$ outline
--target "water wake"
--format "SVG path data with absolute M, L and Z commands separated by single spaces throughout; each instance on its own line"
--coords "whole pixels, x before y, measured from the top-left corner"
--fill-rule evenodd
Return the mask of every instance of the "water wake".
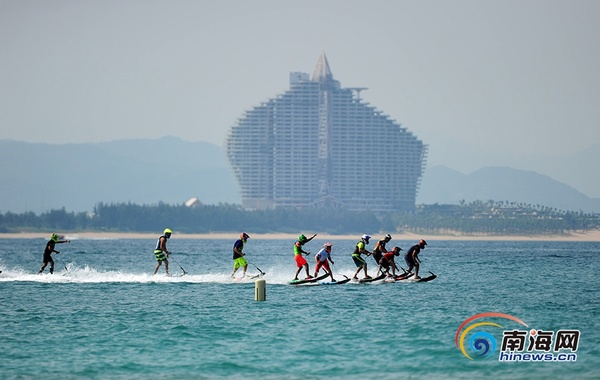
M 246 277 L 242 278 L 242 274 L 238 272 L 233 279 L 230 272 L 224 273 L 223 272 L 200 274 L 188 273 L 184 274 L 181 270 L 173 268 L 168 276 L 162 271 L 155 275 L 147 272 L 135 273 L 118 270 L 98 270 L 89 266 L 78 267 L 70 263 L 64 268 L 56 268 L 54 274 L 50 274 L 47 269 L 43 274 L 32 273 L 19 268 L 13 269 L 1 268 L 0 282 L 27 282 L 50 283 L 207 283 L 230 284 L 254 284 L 256 279 L 263 278 L 267 283 L 278 284 L 288 284 L 291 279 L 289 268 L 270 268 L 266 270 L 264 276 L 249 270 Z M 352 276 L 351 272 L 345 273 L 335 273 L 334 277 L 342 279 L 346 276 Z M 319 285 L 317 282 L 309 285 Z M 328 277 L 325 281 L 329 281 Z

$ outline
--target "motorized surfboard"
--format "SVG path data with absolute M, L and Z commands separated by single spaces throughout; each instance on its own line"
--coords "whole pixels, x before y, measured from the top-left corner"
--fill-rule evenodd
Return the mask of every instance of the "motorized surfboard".
M 376 281 L 383 280 L 386 276 L 386 274 L 382 274 L 378 276 L 371 278 L 367 278 L 359 279 L 358 282 L 361 283 L 368 283 Z
M 318 277 L 301 279 L 293 280 L 292 279 L 289 283 L 293 285 L 298 285 L 302 284 L 313 283 L 324 279 L 330 275 L 327 273 L 324 274 Z
M 412 278 L 414 274 L 412 273 L 406 273 L 402 275 L 394 277 L 397 282 L 398 281 L 409 280 L 409 282 L 426 282 L 434 280 L 437 276 L 438 275 L 436 275 L 430 271 L 429 270 L 430 276 L 424 277 L 419 278 L 421 279 L 416 279 Z
M 324 281 L 318 283 L 321 285 L 339 285 L 347 283 L 351 280 L 350 278 L 344 275 L 345 278 L 343 280 L 331 281 Z

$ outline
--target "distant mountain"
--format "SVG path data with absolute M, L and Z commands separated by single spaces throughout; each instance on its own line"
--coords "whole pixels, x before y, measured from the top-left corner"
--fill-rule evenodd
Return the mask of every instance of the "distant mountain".
M 589 196 L 596 197 L 600 196 L 599 180 L 600 176 L 600 168 L 597 163 L 600 162 L 600 144 L 595 144 L 575 153 L 565 154 L 567 153 L 557 152 L 553 155 L 539 156 L 541 155 L 533 155 L 515 158 L 513 162 L 507 162 L 506 166 L 519 169 L 532 170 L 539 173 L 552 173 L 552 178 L 564 183 L 568 184 L 581 191 Z
M 36 213 L 64 207 L 68 211 L 91 211 L 98 202 L 130 202 L 138 204 L 155 204 L 162 201 L 171 204 L 180 204 L 195 196 L 205 204 L 232 203 L 241 203 L 236 183 L 223 151 L 220 147 L 206 142 L 187 142 L 171 136 L 155 140 L 125 140 L 112 142 L 88 144 L 36 144 L 4 140 L 0 141 L 1 156 L 0 161 L 0 212 L 17 212 L 32 211 Z
M 68 211 L 91 211 L 98 202 L 130 202 L 138 204 L 155 204 L 159 202 L 181 204 L 194 196 L 206 204 L 230 203 L 241 204 L 241 198 L 231 169 L 222 148 L 206 142 L 188 142 L 172 136 L 154 140 L 127 140 L 89 144 L 35 144 L 0 139 L 0 212 L 9 211 L 19 213 L 30 211 L 38 213 L 64 207 Z M 466 175 L 444 166 L 427 167 L 418 195 L 417 203 L 431 204 L 438 203 L 457 204 L 461 201 L 488 200 L 523 203 L 576 211 L 600 212 L 600 198 L 591 198 L 569 186 L 537 172 L 501 167 L 486 167 Z
M 429 204 L 438 203 L 457 204 L 462 200 L 468 202 L 476 200 L 483 200 L 506 201 L 551 207 L 563 210 L 591 212 L 600 212 L 600 198 L 590 198 L 572 187 L 541 174 L 531 171 L 520 170 L 506 167 L 486 167 L 468 174 L 464 174 L 444 166 L 435 166 L 427 168 L 418 195 L 417 203 Z

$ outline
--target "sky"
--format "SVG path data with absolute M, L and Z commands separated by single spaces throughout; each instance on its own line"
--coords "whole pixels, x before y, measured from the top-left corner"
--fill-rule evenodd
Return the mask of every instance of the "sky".
M 248 110 L 288 89 L 290 71 L 312 72 L 322 51 L 326 53 L 333 75 L 345 87 L 367 87 L 360 97 L 408 129 L 429 146 L 428 165 L 443 165 L 467 173 L 485 166 L 506 166 L 537 171 L 573 186 L 589 196 L 600 197 L 600 169 L 588 158 L 600 149 L 600 22 L 600 0 L 411 1 L 397 0 L 210 1 L 188 0 L 86 0 L 0 0 L 0 139 L 63 144 L 174 136 L 191 141 L 206 141 L 223 146 L 229 128 Z

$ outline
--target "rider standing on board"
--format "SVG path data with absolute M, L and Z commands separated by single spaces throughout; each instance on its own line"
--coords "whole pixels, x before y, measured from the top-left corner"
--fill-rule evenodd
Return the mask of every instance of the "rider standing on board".
M 414 267 L 415 269 L 415 274 L 414 279 L 420 279 L 419 275 L 418 277 L 419 266 L 421 262 L 418 256 L 421 250 L 424 249 L 427 244 L 425 240 L 421 239 L 419 243 L 413 246 L 409 249 L 405 255 L 405 260 L 408 266 L 407 272 L 411 272 Z
M 41 274 L 44 270 L 48 263 L 50 264 L 50 274 L 53 274 L 54 270 L 54 262 L 51 256 L 52 253 L 60 254 L 60 251 L 55 250 L 55 244 L 66 243 L 70 243 L 70 240 L 59 240 L 59 235 L 53 233 L 50 240 L 47 243 L 44 251 L 43 260 L 43 264 L 39 272 Z
M 160 236 L 157 242 L 157 245 L 154 251 L 155 257 L 157 261 L 157 264 L 155 268 L 154 275 L 158 272 L 159 267 L 161 266 L 164 261 L 165 265 L 165 270 L 167 275 L 169 274 L 168 269 L 168 257 L 170 253 L 167 249 L 167 241 L 171 236 L 172 232 L 168 227 L 164 231 L 162 236 Z
M 377 265 L 378 265 L 382 264 L 380 262 L 384 254 L 388 252 L 386 248 L 386 244 L 393 238 L 390 234 L 387 234 L 383 239 L 378 241 L 376 244 L 374 249 L 372 255 Z M 378 271 L 377 275 L 378 273 L 379 275 L 379 269 Z
M 244 245 L 250 237 L 247 233 L 244 232 L 240 234 L 240 238 L 234 243 L 233 250 L 233 254 L 234 268 L 231 277 L 235 277 L 234 276 L 237 270 L 241 267 L 243 267 L 243 273 L 242 278 L 246 276 L 247 266 L 248 268 L 248 263 L 244 256 L 246 255 L 243 251 Z
M 357 276 L 361 269 L 365 270 L 364 271 L 365 279 L 372 279 L 367 273 L 367 264 L 365 260 L 361 256 L 362 253 L 368 256 L 372 253 L 365 249 L 365 246 L 369 244 L 369 239 L 372 238 L 368 235 L 362 235 L 361 240 L 357 243 L 354 251 L 352 255 L 352 258 L 357 268 L 352 279 L 357 281 Z
M 302 268 L 304 267 L 306 271 L 306 279 L 313 279 L 309 272 L 309 267 L 308 263 L 302 255 L 302 254 L 309 255 L 311 252 L 305 252 L 301 247 L 318 235 L 314 234 L 311 238 L 306 238 L 306 235 L 301 234 L 298 239 L 294 246 L 294 257 L 298 268 L 295 274 L 294 280 L 298 280 L 298 276 Z
M 329 263 L 334 264 L 330 256 L 332 248 L 332 243 L 326 242 L 323 247 L 315 256 L 316 265 L 315 269 L 314 278 L 318 277 L 318 272 L 322 267 L 329 274 L 331 278 L 331 282 L 336 282 L 333 276 L 332 271 L 329 266 Z

